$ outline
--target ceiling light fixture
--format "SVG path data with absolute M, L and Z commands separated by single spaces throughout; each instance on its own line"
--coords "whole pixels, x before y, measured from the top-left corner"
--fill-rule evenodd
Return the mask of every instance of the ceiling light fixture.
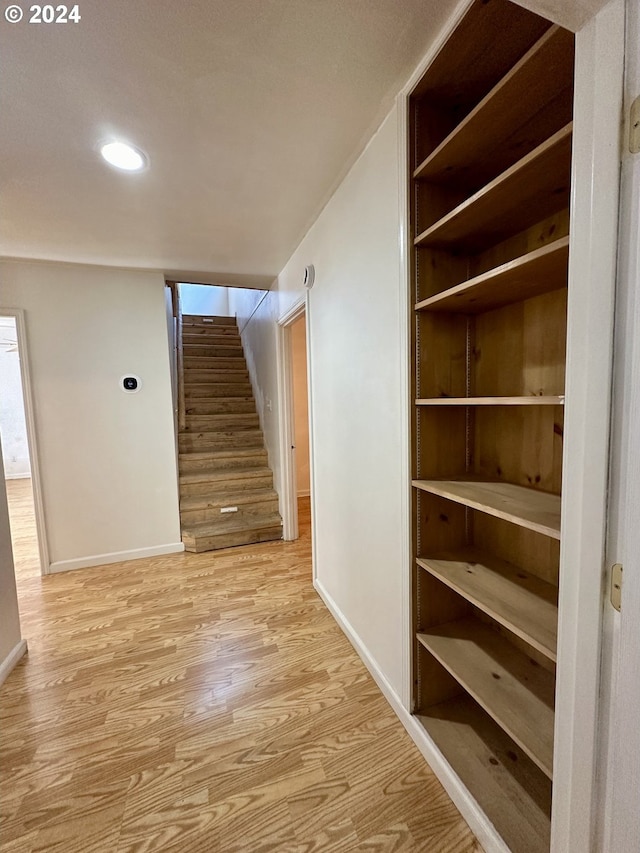
M 100 148 L 100 152 L 102 156 L 108 163 L 117 168 L 127 171 L 138 171 L 144 168 L 147 162 L 146 158 L 140 150 L 122 142 L 110 142 L 103 144 Z

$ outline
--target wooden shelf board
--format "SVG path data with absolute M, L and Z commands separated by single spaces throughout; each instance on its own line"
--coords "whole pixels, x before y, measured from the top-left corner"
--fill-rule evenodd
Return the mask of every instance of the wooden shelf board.
M 442 311 L 454 313 L 478 313 L 565 287 L 567 283 L 569 238 L 563 237 L 467 281 L 418 302 L 415 306 L 416 311 Z
M 414 245 L 446 248 L 457 244 L 471 251 L 478 250 L 488 242 L 499 242 L 506 237 L 563 208 L 567 203 L 570 181 L 571 143 L 572 123 L 569 123 L 492 181 L 416 237 Z
M 458 551 L 418 557 L 416 561 L 419 566 L 539 651 L 552 661 L 556 661 L 558 609 L 557 604 L 557 589 L 552 585 L 504 561 L 471 548 Z
M 547 776 L 552 777 L 553 751 L 555 677 L 526 656 L 493 630 L 478 620 L 466 619 L 431 628 L 417 634 L 418 640 L 522 749 Z
M 549 853 L 550 844 L 551 783 L 526 756 L 482 710 L 468 696 L 445 702 L 423 710 L 415 716 L 447 761 L 493 824 L 512 853 Z
M 540 140 L 549 124 L 549 119 L 541 128 L 539 113 L 566 88 L 566 81 L 571 78 L 573 63 L 573 34 L 555 25 L 549 29 L 467 116 L 414 171 L 414 179 L 432 180 L 440 178 L 452 183 L 469 172 L 485 168 L 488 161 L 507 156 L 509 151 L 521 151 L 535 147 L 529 140 Z
M 505 396 L 483 397 L 461 397 L 419 398 L 415 400 L 415 405 L 420 406 L 519 406 L 564 405 L 565 396 Z
M 559 496 L 509 483 L 469 479 L 455 480 L 412 480 L 414 487 L 462 504 L 553 538 L 560 539 L 560 510 L 561 500 Z

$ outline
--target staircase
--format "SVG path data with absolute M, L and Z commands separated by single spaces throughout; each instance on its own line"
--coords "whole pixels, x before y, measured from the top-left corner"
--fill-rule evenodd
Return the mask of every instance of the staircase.
M 183 428 L 179 430 L 180 511 L 183 542 L 187 551 L 200 552 L 282 538 L 282 523 L 278 509 L 278 496 L 274 489 L 241 342 L 235 318 L 182 315 L 182 351 L 184 402 Z

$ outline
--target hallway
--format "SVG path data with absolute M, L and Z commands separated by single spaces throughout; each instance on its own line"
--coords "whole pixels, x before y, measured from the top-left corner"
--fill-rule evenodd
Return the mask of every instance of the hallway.
M 206 554 L 180 554 L 27 580 L 22 626 L 31 650 L 0 690 L 2 851 L 85 853 L 279 851 L 410 851 L 470 853 L 481 849 L 312 587 L 308 500 L 302 501 L 300 539 L 295 543 L 275 542 Z

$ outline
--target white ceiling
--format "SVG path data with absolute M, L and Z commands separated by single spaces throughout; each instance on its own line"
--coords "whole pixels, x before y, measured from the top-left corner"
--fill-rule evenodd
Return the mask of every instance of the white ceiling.
M 3 199 L 0 214 L 1 255 L 151 268 L 210 279 L 220 275 L 239 284 L 265 284 L 278 273 L 345 170 L 390 107 L 393 99 L 456 3 L 451 0 L 80 0 L 81 23 L 58 25 L 0 24 L 3 69 L 0 98 Z M 95 150 L 98 143 L 113 136 L 130 141 L 148 153 L 151 168 L 140 174 L 120 174 L 103 163 Z
M 16 25 L 0 21 L 2 45 L 2 84 L 0 88 L 0 133 L 2 200 L 0 211 L 0 255 L 159 269 L 182 279 L 258 286 L 268 284 L 281 268 L 379 122 L 455 6 L 458 0 L 79 0 L 80 23 L 28 25 L 26 17 Z M 98 156 L 97 143 L 115 137 L 134 143 L 147 153 L 151 167 L 139 174 L 117 173 Z M 573 8 L 602 0 L 552 0 L 552 5 Z

